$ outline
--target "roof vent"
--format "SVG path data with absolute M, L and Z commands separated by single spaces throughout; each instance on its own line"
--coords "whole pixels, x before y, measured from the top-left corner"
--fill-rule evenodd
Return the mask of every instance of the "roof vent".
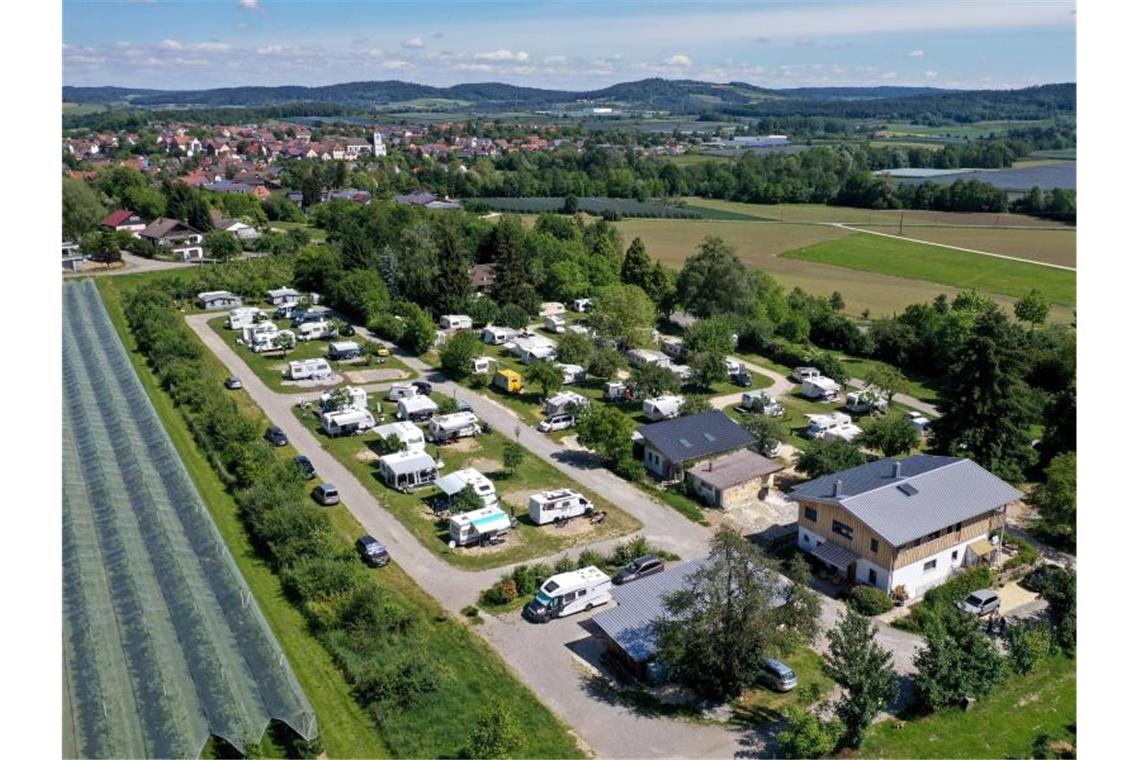
M 706 440 L 710 442 L 715 442 L 716 440 L 715 436 L 707 432 L 704 432 L 703 435 Z
M 833 484 L 833 491 L 832 496 L 837 497 L 841 495 L 842 491 L 842 480 L 836 479 Z
M 893 463 L 893 477 L 897 479 L 902 477 L 902 460 L 895 460 Z
M 897 486 L 897 489 L 907 496 L 912 496 L 918 493 L 917 489 L 909 483 L 904 483 Z
M 692 448 L 692 443 L 684 438 L 679 439 L 679 443 L 686 448 Z

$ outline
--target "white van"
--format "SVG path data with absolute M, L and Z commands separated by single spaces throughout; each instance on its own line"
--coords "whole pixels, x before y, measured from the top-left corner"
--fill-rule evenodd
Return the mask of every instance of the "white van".
M 528 513 L 531 521 L 538 525 L 542 525 L 583 515 L 591 515 L 595 509 L 591 501 L 575 490 L 569 489 L 560 489 L 532 494 L 529 499 L 528 506 Z
M 548 622 L 552 619 L 591 609 L 612 601 L 611 589 L 612 585 L 611 578 L 595 566 L 589 566 L 582 569 L 554 575 L 543 583 L 535 599 L 528 603 L 524 609 L 524 617 L 532 622 Z

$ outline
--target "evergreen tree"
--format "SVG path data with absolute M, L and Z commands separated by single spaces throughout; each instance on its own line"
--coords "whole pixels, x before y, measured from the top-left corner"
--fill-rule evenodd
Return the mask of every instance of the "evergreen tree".
M 836 627 L 826 632 L 829 646 L 824 658 L 824 672 L 838 684 L 843 692 L 835 708 L 836 714 L 845 727 L 844 742 L 851 747 L 859 747 L 874 718 L 898 694 L 898 678 L 891 666 L 891 655 L 877 643 L 874 623 L 849 607 Z
M 622 283 L 639 286 L 648 293 L 647 285 L 654 264 L 649 257 L 641 237 L 635 237 L 627 250 L 622 263 L 620 275 Z
M 500 219 L 493 235 L 493 260 L 495 264 L 495 279 L 490 291 L 492 298 L 502 307 L 512 304 L 522 305 L 527 303 L 527 294 L 534 289 L 529 280 L 525 265 L 525 245 L 526 233 L 518 216 L 513 214 L 507 214 Z
M 438 276 L 434 301 L 439 314 L 462 313 L 471 296 L 472 290 L 470 275 L 471 259 L 465 248 L 462 232 L 454 224 L 444 223 L 437 229 L 438 259 Z

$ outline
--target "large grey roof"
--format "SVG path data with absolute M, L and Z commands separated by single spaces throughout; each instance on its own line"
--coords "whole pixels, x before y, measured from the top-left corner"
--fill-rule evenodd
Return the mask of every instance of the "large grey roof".
M 818 478 L 793 488 L 789 495 L 794 500 L 810 500 L 840 504 L 881 536 L 896 546 L 997 509 L 1021 498 L 1023 494 L 969 459 L 944 456 L 915 455 L 898 460 L 884 459 Z M 900 477 L 894 477 L 895 462 L 901 463 Z M 834 495 L 834 483 L 841 480 L 840 495 Z
M 706 412 L 684 416 L 643 426 L 637 430 L 647 443 L 651 445 L 670 461 L 680 463 L 742 448 L 753 443 L 755 438 L 719 410 L 712 410 Z
M 677 564 L 663 572 L 612 588 L 612 595 L 617 605 L 594 616 L 593 621 L 636 662 L 650 661 L 657 653 L 656 638 L 653 628 L 654 620 L 665 617 L 664 596 L 690 586 L 689 577 L 706 565 L 710 558 L 706 557 Z M 773 607 L 783 603 L 783 597 L 777 597 L 772 600 Z M 777 581 L 783 581 L 782 576 L 777 576 Z

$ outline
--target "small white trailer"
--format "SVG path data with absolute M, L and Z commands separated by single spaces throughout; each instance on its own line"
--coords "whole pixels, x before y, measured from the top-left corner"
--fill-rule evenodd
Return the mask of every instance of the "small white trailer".
M 444 443 L 453 441 L 461 438 L 479 435 L 482 431 L 482 425 L 478 417 L 473 412 L 458 412 L 453 414 L 443 415 L 431 419 L 427 431 L 427 439 L 435 443 Z
M 362 350 L 360 345 L 354 341 L 334 341 L 329 343 L 329 357 L 336 361 L 344 361 L 354 359 L 361 356 Z
M 407 398 L 403 398 L 398 401 L 395 417 L 399 420 L 409 420 L 415 422 L 420 422 L 430 419 L 438 410 L 438 405 L 428 396 L 414 396 Z
M 767 416 L 780 416 L 784 411 L 783 406 L 770 395 L 767 391 L 761 390 L 755 390 L 742 393 L 742 397 L 741 408 L 745 411 L 763 414 Z
M 662 352 L 648 349 L 632 349 L 626 352 L 626 357 L 630 364 L 636 367 L 644 367 L 652 365 L 669 366 L 672 362 L 671 358 Z
M 311 322 L 305 322 L 299 325 L 297 329 L 297 336 L 298 340 L 305 341 L 327 338 L 332 336 L 333 332 L 331 324 L 328 321 L 322 320 Z
M 580 365 L 575 364 L 555 363 L 555 366 L 560 369 L 563 375 L 563 384 L 573 384 L 583 382 L 587 379 L 586 369 Z
M 574 312 L 583 313 L 589 310 L 592 304 L 591 299 L 589 298 L 580 298 L 572 300 L 572 309 Z
M 908 421 L 921 435 L 925 436 L 929 434 L 931 429 L 931 420 L 925 416 L 920 412 L 911 410 L 908 414 Z
M 665 395 L 660 397 L 645 399 L 642 404 L 642 412 L 650 421 L 657 421 L 676 418 L 680 413 L 680 409 L 684 401 L 683 397 L 675 395 Z
M 821 372 L 817 368 L 808 366 L 797 367 L 792 370 L 792 378 L 801 383 L 806 380 L 811 378 L 820 376 Z
M 531 621 L 544 623 L 556 618 L 587 610 L 609 603 L 612 599 L 611 591 L 612 585 L 610 577 L 593 565 L 579 570 L 554 575 L 544 582 L 536 596 L 524 609 L 524 617 Z
M 470 487 L 481 500 L 484 507 L 498 507 L 499 499 L 493 482 L 475 468 L 465 468 L 438 478 L 434 484 L 450 499 L 469 487 Z
M 502 345 L 514 339 L 518 334 L 518 330 L 506 327 L 487 325 L 483 330 L 481 334 L 481 338 L 484 343 L 491 345 Z
M 321 415 L 321 426 L 323 431 L 330 436 L 338 436 L 364 433 L 376 426 L 376 420 L 368 409 L 348 409 L 340 411 L 327 412 Z
M 532 494 L 529 498 L 528 505 L 528 513 L 531 521 L 538 525 L 542 525 L 565 520 L 584 515 L 591 515 L 595 509 L 593 503 L 576 490 L 568 489 L 560 489 Z
M 820 375 L 805 379 L 802 383 L 801 391 L 804 396 L 811 399 L 823 399 L 828 401 L 832 401 L 836 399 L 841 389 L 840 384 L 830 378 Z
M 675 336 L 662 336 L 659 341 L 662 352 L 674 359 L 680 359 L 684 353 L 684 342 L 682 338 Z
M 841 440 L 850 443 L 854 443 L 857 438 L 862 434 L 862 429 L 858 426 L 852 423 L 848 423 L 842 425 L 836 426 L 824 431 L 820 437 L 825 441 L 832 441 Z
M 544 327 L 548 330 L 560 334 L 566 332 L 566 322 L 565 318 L 559 315 L 551 315 L 544 318 Z
M 384 439 L 394 436 L 400 443 L 403 450 L 412 451 L 423 451 L 425 447 L 425 437 L 421 428 L 409 421 L 397 421 L 380 426 L 375 429 L 376 434 Z
M 320 380 L 332 377 L 333 373 L 332 368 L 324 358 L 317 358 L 313 359 L 295 360 L 289 362 L 287 373 L 290 380 Z
M 262 322 L 243 325 L 240 329 L 242 342 L 247 345 L 252 347 L 254 343 L 260 340 L 269 340 L 281 331 L 274 322 L 266 320 Z
M 746 371 L 746 367 L 744 362 L 737 358 L 729 356 L 724 357 L 724 364 L 727 376 L 731 377 L 738 374 Z
M 236 330 L 240 329 L 247 325 L 251 325 L 265 319 L 265 315 L 260 309 L 250 306 L 241 306 L 229 310 L 226 323 L 228 328 Z
M 492 357 L 484 356 L 476 357 L 472 362 L 472 370 L 474 374 L 490 374 L 493 368 L 493 365 L 495 361 Z
M 681 364 L 671 364 L 667 367 L 682 384 L 688 382 L 692 376 L 692 370 L 689 365 Z
M 278 350 L 282 344 L 288 345 L 295 344 L 296 340 L 295 333 L 291 330 L 275 330 L 256 335 L 248 344 L 250 349 L 256 353 L 260 353 L 268 351 Z M 266 322 L 261 324 L 276 326 L 271 322 Z
M 401 399 L 410 398 L 419 395 L 418 389 L 410 383 L 394 383 L 388 388 L 387 401 L 398 401 Z
M 451 330 L 472 329 L 473 325 L 473 321 L 471 317 L 467 315 L 461 315 L 452 314 L 448 315 L 441 315 L 439 322 L 440 329 Z
M 379 472 L 382 480 L 389 486 L 398 490 L 407 491 L 432 484 L 438 476 L 441 464 L 422 450 L 406 450 L 379 457 Z
M 603 394 L 603 398 L 607 401 L 628 401 L 632 399 L 632 391 L 625 383 L 618 381 L 610 381 L 605 383 Z
M 832 412 L 834 413 L 819 415 L 808 415 L 807 417 L 809 424 L 805 432 L 805 437 L 811 439 L 823 437 L 827 431 L 847 425 L 850 425 L 852 421 L 850 416 L 842 412 Z
M 565 391 L 554 395 L 543 402 L 543 411 L 546 416 L 552 416 L 557 414 L 572 413 L 581 407 L 583 407 L 589 403 L 587 398 L 574 392 Z
M 484 545 L 501 542 L 505 535 L 512 527 L 510 517 L 498 507 L 485 507 L 481 509 L 453 516 L 449 521 L 450 546 Z
M 367 393 L 362 387 L 346 386 L 339 389 L 323 392 L 319 398 L 319 405 L 322 412 L 346 411 L 351 409 L 360 410 L 367 409 Z
M 879 413 L 885 412 L 889 406 L 885 395 L 871 389 L 864 389 L 847 393 L 844 406 L 848 411 L 859 414 L 872 412 Z

